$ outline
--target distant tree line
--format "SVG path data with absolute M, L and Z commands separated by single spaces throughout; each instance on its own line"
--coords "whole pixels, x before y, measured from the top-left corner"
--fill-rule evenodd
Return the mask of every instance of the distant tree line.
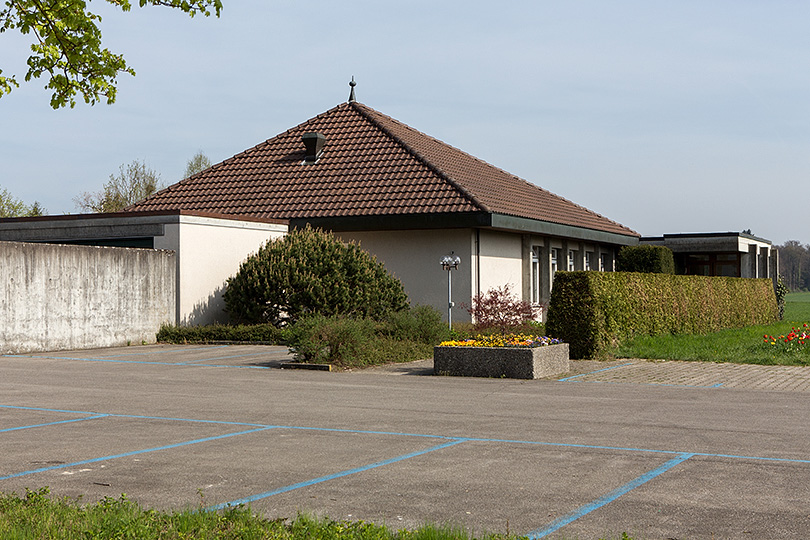
M 802 245 L 799 241 L 793 240 L 788 240 L 783 245 L 775 246 L 778 251 L 779 261 L 779 273 L 784 283 L 791 291 L 810 290 L 810 245 Z
M 112 174 L 99 192 L 84 192 L 73 198 L 78 210 L 90 213 L 106 213 L 123 211 L 129 206 L 152 195 L 166 186 L 160 181 L 160 175 L 141 161 L 135 160 L 129 164 L 121 165 L 118 174 Z M 6 189 L 0 187 L 0 218 L 17 217 L 33 217 L 46 215 L 47 211 L 36 200 L 31 206 L 16 198 Z M 203 171 L 212 166 L 210 159 L 200 150 L 188 161 L 183 179 Z

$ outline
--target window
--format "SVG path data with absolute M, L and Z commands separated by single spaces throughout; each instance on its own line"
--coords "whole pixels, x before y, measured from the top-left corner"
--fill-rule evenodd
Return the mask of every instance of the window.
M 530 289 L 530 301 L 537 305 L 540 301 L 541 269 L 540 263 L 541 257 L 541 246 L 532 246 L 531 255 L 531 266 Z
M 603 272 L 607 271 L 607 267 L 608 263 L 607 258 L 607 253 L 600 253 L 599 262 L 599 266 L 598 271 Z
M 576 253 L 572 250 L 568 250 L 568 256 L 567 267 L 568 271 L 574 271 L 575 269 L 575 257 L 574 253 Z
M 558 269 L 558 250 L 555 248 L 551 248 L 551 274 L 550 272 L 551 279 L 551 284 L 553 284 L 554 275 Z
M 591 261 L 593 254 L 592 252 L 587 252 L 585 253 L 584 266 L 584 270 L 587 271 L 591 270 Z

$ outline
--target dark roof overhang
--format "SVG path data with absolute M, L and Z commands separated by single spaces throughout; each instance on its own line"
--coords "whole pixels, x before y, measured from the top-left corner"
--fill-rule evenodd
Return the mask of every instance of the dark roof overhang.
M 533 234 L 615 245 L 638 245 L 639 236 L 621 234 L 501 214 L 484 212 L 471 212 L 469 213 L 445 213 L 351 216 L 290 219 L 290 228 L 303 228 L 308 224 L 314 227 L 335 232 L 384 231 L 401 230 L 475 228 L 485 228 L 523 234 Z

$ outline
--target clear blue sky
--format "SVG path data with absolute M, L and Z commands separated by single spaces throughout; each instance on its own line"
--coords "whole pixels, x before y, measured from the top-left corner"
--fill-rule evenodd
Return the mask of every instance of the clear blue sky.
M 799 0 L 557 1 L 492 1 L 225 0 L 221 19 L 189 16 L 163 7 L 135 8 L 126 15 L 97 0 L 88 9 L 104 14 L 101 26 L 106 47 L 123 54 L 138 76 L 121 75 L 117 103 L 53 111 L 42 80 L 24 84 L 0 101 L 0 186 L 29 204 L 38 199 L 53 215 L 77 211 L 72 199 L 81 192 L 98 190 L 119 165 L 142 159 L 169 184 L 180 179 L 188 160 L 200 149 L 215 163 L 243 151 L 348 99 L 350 76 L 356 76 L 358 101 L 646 235 L 681 232 L 738 231 L 748 229 L 779 244 L 791 238 L 810 243 L 810 3 Z M 28 41 L 8 32 L 0 36 L 0 68 L 23 79 Z

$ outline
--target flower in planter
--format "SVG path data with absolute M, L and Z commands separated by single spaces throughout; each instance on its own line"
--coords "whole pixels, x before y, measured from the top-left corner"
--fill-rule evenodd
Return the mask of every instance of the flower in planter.
M 461 347 L 486 347 L 525 348 L 531 348 L 564 343 L 559 338 L 551 338 L 547 336 L 535 336 L 523 334 L 495 334 L 493 335 L 478 335 L 474 338 L 465 340 L 454 340 L 441 342 L 440 346 Z

